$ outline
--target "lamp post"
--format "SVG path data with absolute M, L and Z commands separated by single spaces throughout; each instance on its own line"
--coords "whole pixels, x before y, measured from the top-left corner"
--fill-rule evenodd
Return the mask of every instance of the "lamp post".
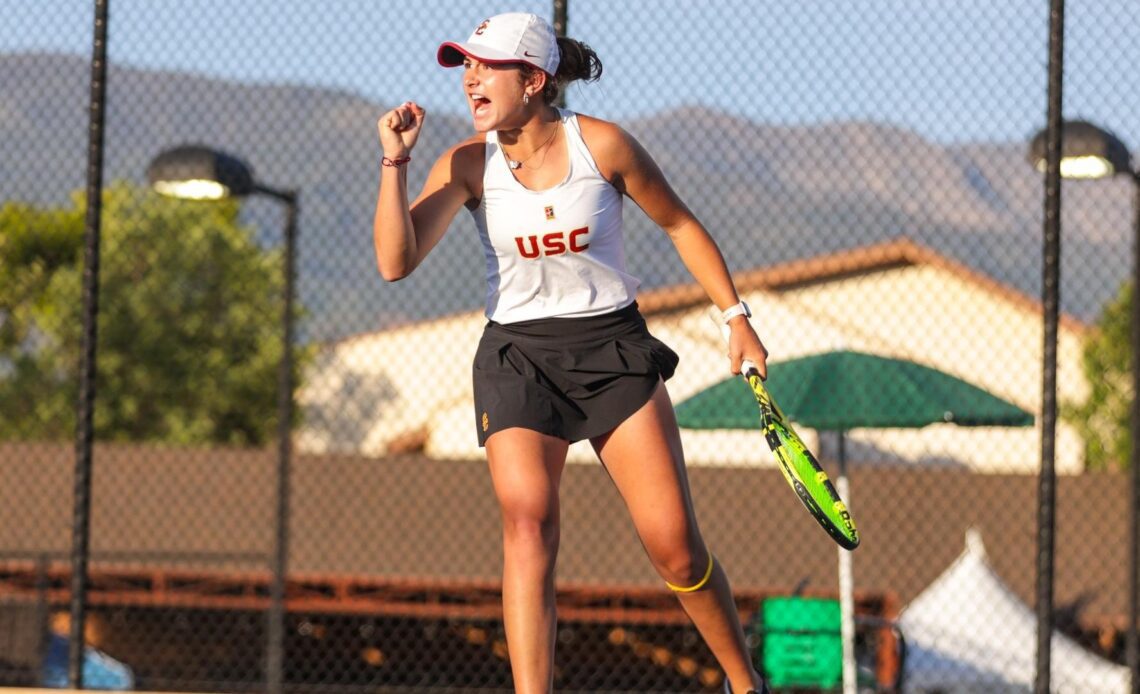
M 262 194 L 286 204 L 284 276 L 284 303 L 282 321 L 282 353 L 278 370 L 277 410 L 278 428 L 277 487 L 275 514 L 275 535 L 268 625 L 266 671 L 267 689 L 270 694 L 282 694 L 284 681 L 285 583 L 287 560 L 289 498 L 289 473 L 291 454 L 291 425 L 293 417 L 293 357 L 294 323 L 293 316 L 296 243 L 299 194 L 297 190 L 279 189 L 264 185 L 255 180 L 250 167 L 239 158 L 200 145 L 184 145 L 161 152 L 147 168 L 148 183 L 159 193 L 183 199 L 210 200 Z
M 1078 179 L 1100 179 L 1122 174 L 1133 181 L 1133 280 L 1131 311 L 1131 363 L 1133 390 L 1130 418 L 1131 453 L 1130 457 L 1131 487 L 1129 540 L 1129 588 L 1126 645 L 1126 660 L 1131 673 L 1131 692 L 1140 694 L 1140 637 L 1138 633 L 1138 606 L 1140 587 L 1140 294 L 1140 181 L 1140 172 L 1134 169 L 1128 149 L 1118 137 L 1109 131 L 1086 121 L 1075 120 L 1063 122 L 1060 172 L 1061 178 Z M 1029 156 L 1030 162 L 1040 170 L 1045 171 L 1046 138 L 1043 130 L 1032 139 Z

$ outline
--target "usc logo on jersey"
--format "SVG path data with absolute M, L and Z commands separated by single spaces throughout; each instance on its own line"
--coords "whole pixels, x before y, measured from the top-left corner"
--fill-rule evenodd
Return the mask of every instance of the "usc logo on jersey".
M 579 253 L 589 249 L 589 242 L 582 242 L 581 238 L 589 233 L 589 227 L 582 227 L 568 232 L 563 231 L 548 233 L 541 236 L 533 235 L 522 237 L 515 237 L 516 245 L 521 255 L 525 258 L 532 259 L 547 256 L 560 255 L 567 252 Z

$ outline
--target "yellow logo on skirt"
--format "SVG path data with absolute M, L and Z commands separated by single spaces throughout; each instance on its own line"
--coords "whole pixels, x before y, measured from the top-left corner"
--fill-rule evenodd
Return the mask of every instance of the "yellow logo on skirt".
M 488 413 L 484 411 L 482 415 L 482 429 L 485 433 L 489 427 L 489 420 Z

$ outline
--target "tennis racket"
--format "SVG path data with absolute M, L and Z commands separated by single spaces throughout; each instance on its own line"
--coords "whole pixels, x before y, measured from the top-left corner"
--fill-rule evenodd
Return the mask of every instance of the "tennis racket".
M 751 389 L 759 407 L 761 427 L 769 447 L 777 460 L 780 470 L 807 510 L 836 543 L 849 551 L 859 546 L 860 538 L 853 519 L 829 478 L 816 459 L 794 430 L 766 388 L 757 368 L 752 362 L 745 360 L 742 364 L 742 375 Z M 713 318 L 727 341 L 730 333 L 730 328 L 719 320 L 719 311 Z

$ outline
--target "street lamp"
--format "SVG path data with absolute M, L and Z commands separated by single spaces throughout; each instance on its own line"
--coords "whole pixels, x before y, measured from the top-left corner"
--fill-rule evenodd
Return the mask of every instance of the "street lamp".
M 1105 178 L 1120 173 L 1137 179 L 1137 174 L 1132 169 L 1130 153 L 1122 141 L 1112 133 L 1086 121 L 1075 120 L 1062 123 L 1062 139 L 1060 171 L 1062 177 L 1072 179 L 1088 179 Z M 1030 163 L 1042 173 L 1046 167 L 1046 131 L 1042 130 L 1032 139 L 1029 155 Z
M 1126 176 L 1134 182 L 1133 215 L 1133 288 L 1131 308 L 1131 343 L 1133 387 L 1133 397 L 1130 416 L 1132 495 L 1130 508 L 1129 591 L 1126 645 L 1126 658 L 1131 674 L 1133 693 L 1140 692 L 1140 636 L 1138 632 L 1137 613 L 1140 587 L 1140 173 L 1133 168 L 1129 150 L 1121 140 L 1111 132 L 1086 121 L 1075 120 L 1063 122 L 1060 168 L 1060 177 L 1074 179 L 1097 179 L 1120 175 Z M 1028 160 L 1040 171 L 1046 170 L 1046 132 L 1042 131 L 1032 139 Z
M 299 191 L 272 188 L 256 181 L 249 166 L 239 158 L 201 145 L 183 145 L 161 152 L 149 165 L 146 173 L 149 184 L 159 193 L 183 199 L 211 200 L 260 194 L 275 198 L 286 205 L 284 276 L 284 304 L 282 322 L 282 352 L 278 373 L 278 454 L 275 523 L 275 545 L 273 559 L 267 653 L 267 688 L 270 694 L 280 694 L 283 690 L 285 598 L 285 582 L 287 555 L 289 496 L 289 472 L 291 452 L 291 425 L 293 417 L 293 364 L 292 351 L 294 328 L 293 317 L 296 233 Z

